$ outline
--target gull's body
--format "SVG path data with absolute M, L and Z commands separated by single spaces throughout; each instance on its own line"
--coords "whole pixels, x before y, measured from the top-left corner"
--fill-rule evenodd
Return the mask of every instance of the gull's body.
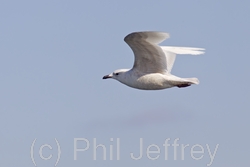
M 175 76 L 171 74 L 171 70 L 173 66 L 175 60 L 176 54 L 187 54 L 198 55 L 204 53 L 201 48 L 179 47 L 161 46 L 157 45 L 166 39 L 169 38 L 169 34 L 161 32 L 135 32 L 128 35 L 124 38 L 125 42 L 130 46 L 134 53 L 135 58 L 134 65 L 132 69 L 123 69 L 117 70 L 110 74 L 103 77 L 103 79 L 111 78 L 115 79 L 128 86 L 139 89 L 148 90 L 156 90 L 169 88 L 174 87 L 186 87 L 192 84 L 199 84 L 199 80 L 196 78 L 182 78 Z

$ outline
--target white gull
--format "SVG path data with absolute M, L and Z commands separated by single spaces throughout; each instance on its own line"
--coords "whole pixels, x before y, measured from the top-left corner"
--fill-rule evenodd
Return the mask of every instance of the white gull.
M 103 79 L 111 78 L 115 79 L 124 84 L 130 87 L 138 89 L 147 90 L 157 90 L 169 88 L 174 87 L 178 87 L 180 88 L 189 86 L 192 84 L 199 84 L 199 80 L 196 78 L 182 78 L 175 76 L 171 74 L 171 70 L 173 66 L 175 60 L 176 54 L 186 54 L 197 55 L 205 53 L 203 48 L 180 47 L 164 46 L 157 45 L 166 39 L 169 38 L 169 34 L 162 32 L 147 31 L 145 32 L 134 32 L 128 35 L 123 40 L 130 46 L 134 53 L 135 58 L 133 68 L 131 69 L 122 69 L 116 70 L 112 73 L 103 77 Z

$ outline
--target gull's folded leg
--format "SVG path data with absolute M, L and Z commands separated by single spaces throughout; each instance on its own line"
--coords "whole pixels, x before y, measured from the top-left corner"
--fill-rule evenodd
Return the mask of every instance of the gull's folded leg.
M 191 86 L 191 83 L 183 83 L 185 84 L 181 84 L 177 85 L 178 88 L 182 88 L 186 87 Z

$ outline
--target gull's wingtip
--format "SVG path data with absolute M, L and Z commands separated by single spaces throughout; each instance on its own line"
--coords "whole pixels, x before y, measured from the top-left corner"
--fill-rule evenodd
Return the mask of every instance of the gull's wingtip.
M 186 47 L 182 47 L 166 46 L 159 46 L 165 51 L 167 51 L 172 52 L 176 54 L 185 54 L 198 55 L 203 54 L 205 53 L 205 49 L 204 48 L 200 48 Z

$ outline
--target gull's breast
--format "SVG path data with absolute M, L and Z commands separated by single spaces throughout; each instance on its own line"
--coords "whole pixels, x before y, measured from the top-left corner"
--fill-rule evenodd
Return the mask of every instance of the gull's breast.
M 131 82 L 127 84 L 128 86 L 139 89 L 148 90 L 158 90 L 173 87 L 173 85 L 172 84 L 168 82 L 166 75 L 165 75 L 158 73 L 150 73 L 152 74 L 147 74 L 138 76 L 134 76 L 131 78 Z

